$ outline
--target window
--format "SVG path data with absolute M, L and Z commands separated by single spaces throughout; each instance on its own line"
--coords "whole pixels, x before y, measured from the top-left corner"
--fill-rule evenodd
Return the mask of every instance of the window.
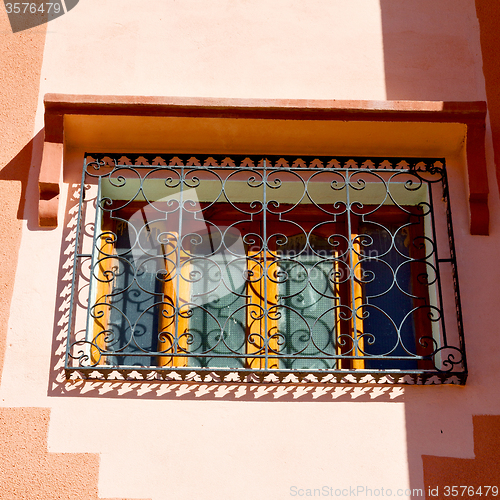
M 280 380 L 309 377 L 319 380 L 379 380 L 384 377 L 403 382 L 464 381 L 465 367 L 458 287 L 452 235 L 444 159 L 410 159 L 194 155 L 137 155 L 133 157 L 91 154 L 86 157 L 82 186 L 82 196 L 73 301 L 78 294 L 78 276 L 86 266 L 89 270 L 85 288 L 89 298 L 84 327 L 80 328 L 76 312 L 68 353 L 66 370 L 109 375 L 112 371 L 124 374 L 202 376 L 213 373 L 234 379 L 275 377 Z

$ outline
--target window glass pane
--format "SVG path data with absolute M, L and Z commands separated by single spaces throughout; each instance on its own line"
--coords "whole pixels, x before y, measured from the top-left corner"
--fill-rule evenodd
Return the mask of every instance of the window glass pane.
M 418 365 L 417 359 L 390 359 L 396 357 L 416 356 L 415 329 L 412 312 L 414 305 L 412 294 L 410 248 L 410 228 L 386 223 L 384 227 L 374 224 L 361 224 L 359 240 L 368 236 L 369 241 L 365 242 L 361 264 L 363 271 L 364 291 L 365 297 L 363 311 L 365 315 L 363 322 L 364 352 L 369 355 L 378 355 L 388 357 L 385 359 L 371 359 L 368 355 L 365 360 L 365 367 L 376 369 L 416 369 Z
M 192 309 L 189 324 L 188 336 L 189 352 L 201 356 L 189 357 L 188 366 L 209 367 L 244 368 L 245 358 L 229 357 L 237 354 L 241 355 L 245 353 L 246 343 L 246 260 L 231 253 L 225 245 L 221 245 L 221 237 L 219 231 L 211 231 L 207 239 L 208 247 L 198 246 L 195 250 L 196 257 L 191 262 Z M 219 230 L 227 229 L 220 226 Z M 220 250 L 213 253 L 216 248 Z
M 297 356 L 297 358 L 284 358 L 281 362 L 287 369 L 318 369 L 335 368 L 336 360 L 320 358 L 325 355 L 332 356 L 336 355 L 336 299 L 334 293 L 332 279 L 334 262 L 330 259 L 325 260 L 309 251 L 293 259 L 279 261 L 280 274 L 279 295 L 280 300 L 278 329 L 279 335 L 285 340 L 279 354 Z M 307 355 L 310 359 L 301 357 Z
M 164 260 L 161 254 L 161 246 L 158 242 L 158 222 L 150 221 L 145 225 L 140 214 L 143 209 L 136 205 L 134 209 L 115 211 L 115 218 L 103 220 L 103 225 L 111 227 L 112 231 L 103 233 L 115 240 L 111 268 L 114 277 L 106 301 L 110 304 L 108 324 L 105 329 L 106 350 L 115 354 L 107 356 L 106 363 L 118 365 L 152 366 L 156 365 L 156 357 L 145 354 L 157 351 L 160 307 L 163 285 L 160 272 L 164 267 Z M 136 234 L 139 234 L 139 241 L 135 241 Z

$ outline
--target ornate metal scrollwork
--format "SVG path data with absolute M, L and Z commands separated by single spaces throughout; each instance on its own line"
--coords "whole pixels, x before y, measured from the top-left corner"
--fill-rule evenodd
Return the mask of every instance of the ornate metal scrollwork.
M 183 378 L 278 381 L 362 381 L 404 383 L 464 382 L 467 376 L 456 265 L 444 158 L 376 158 L 358 157 L 147 154 L 137 155 L 88 154 L 85 161 L 82 184 L 66 364 L 66 372 L 89 376 Z M 84 312 L 78 291 L 84 284 L 88 293 L 88 307 Z M 455 306 L 456 319 L 445 317 L 450 303 Z M 447 227 L 444 237 L 437 233 Z

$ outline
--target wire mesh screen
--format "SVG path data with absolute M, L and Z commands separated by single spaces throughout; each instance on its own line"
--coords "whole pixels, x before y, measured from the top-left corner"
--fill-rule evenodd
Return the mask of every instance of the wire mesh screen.
M 66 371 L 86 377 L 215 377 L 226 380 L 389 381 L 403 383 L 465 383 L 466 368 L 455 257 L 444 159 L 418 158 L 276 157 L 205 155 L 121 155 L 88 154 L 84 165 L 73 285 L 71 323 L 67 347 Z

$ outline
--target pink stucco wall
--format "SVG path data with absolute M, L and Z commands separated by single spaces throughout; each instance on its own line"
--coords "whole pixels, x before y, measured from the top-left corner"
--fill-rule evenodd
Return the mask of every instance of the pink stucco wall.
M 488 346 L 496 345 L 495 292 L 500 272 L 494 265 L 500 243 L 499 206 L 490 129 L 486 131 L 491 220 L 490 236 L 470 236 L 468 229 L 466 174 L 463 148 L 449 151 L 448 163 L 470 376 L 465 387 L 267 386 L 229 384 L 66 382 L 61 372 L 61 364 L 76 205 L 75 192 L 84 145 L 66 148 L 59 228 L 51 231 L 36 229 L 38 202 L 36 175 L 24 174 L 24 211 L 20 223 L 13 214 L 19 203 L 18 177 L 11 176 L 4 191 L 10 222 L 2 232 L 2 242 L 13 240 L 3 262 L 10 261 L 5 281 L 14 285 L 9 315 L 4 309 L 2 322 L 8 329 L 0 395 L 5 424 L 11 435 L 38 435 L 37 447 L 58 460 L 64 452 L 74 464 L 67 474 L 77 476 L 87 468 L 98 481 L 98 496 L 155 499 L 286 499 L 299 489 L 364 487 L 393 489 L 424 488 L 423 455 L 474 458 L 473 414 L 500 414 L 500 403 L 496 390 L 500 374 L 495 351 Z M 42 97 L 46 93 L 129 95 L 166 95 L 252 98 L 486 100 L 479 28 L 473 1 L 448 0 L 413 2 L 376 0 L 246 1 L 156 0 L 146 3 L 118 0 L 82 0 L 70 13 L 48 24 L 42 60 L 42 28 L 26 31 L 16 43 L 39 43 L 20 60 L 36 61 L 25 68 L 33 82 L 26 96 L 14 106 L 7 95 L 1 103 L 8 116 L 19 116 L 1 130 L 7 164 L 43 127 Z M 42 475 L 45 499 L 53 476 Z M 95 498 L 95 485 L 82 493 L 80 498 Z M 12 442 L 5 454 L 12 455 L 19 441 Z M 12 34 L 3 33 L 4 39 L 13 44 Z M 35 147 L 32 164 L 40 160 Z M 19 254 L 17 272 L 11 264 Z M 33 129 L 35 103 L 39 106 Z
M 31 159 L 35 117 L 39 95 L 39 86 L 45 36 L 45 25 L 13 36 L 5 9 L 0 9 L 0 62 L 2 70 L 0 74 L 0 130 L 2 146 L 0 150 L 0 204 L 2 208 L 2 216 L 0 220 L 1 249 L 0 257 L 0 373 L 3 365 L 4 345 L 9 313 L 9 308 L 13 287 L 17 256 L 20 240 L 25 198 Z

